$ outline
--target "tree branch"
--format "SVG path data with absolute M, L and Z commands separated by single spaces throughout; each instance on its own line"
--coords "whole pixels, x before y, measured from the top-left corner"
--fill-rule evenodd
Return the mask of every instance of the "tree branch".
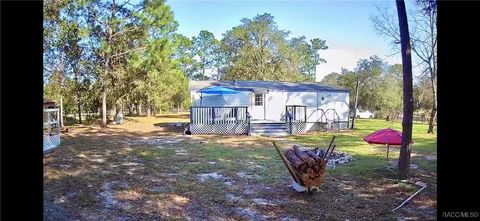
M 117 32 L 111 36 L 112 38 L 117 35 L 120 34 L 122 34 L 130 31 L 134 31 L 141 28 L 141 26 L 137 26 L 137 27 L 125 30 L 118 32 Z
M 146 48 L 145 47 L 146 46 L 141 47 L 129 50 L 119 53 L 115 54 L 110 56 L 110 58 L 112 58 L 124 55 L 130 53 L 134 51 L 142 50 Z

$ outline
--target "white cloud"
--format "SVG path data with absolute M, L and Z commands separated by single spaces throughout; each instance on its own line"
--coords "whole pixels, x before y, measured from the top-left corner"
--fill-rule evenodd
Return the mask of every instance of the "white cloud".
M 385 61 L 390 64 L 401 63 L 401 57 L 398 55 L 391 57 L 387 57 L 387 53 L 376 50 L 369 48 L 362 48 L 351 46 L 346 45 L 339 43 L 332 43 L 329 49 L 322 51 L 320 56 L 325 59 L 328 63 L 324 63 L 317 66 L 317 74 L 316 81 L 320 81 L 327 75 L 333 72 L 341 73 L 341 67 L 346 68 L 352 70 L 356 67 L 357 61 L 361 59 L 366 59 L 373 55 L 377 55 Z
M 321 81 L 328 73 L 335 72 L 340 73 L 342 67 L 349 69 L 353 69 L 356 65 L 356 61 L 357 62 L 361 56 L 353 51 L 347 49 L 337 48 L 329 49 L 323 52 L 322 57 L 328 62 L 317 66 L 317 81 Z

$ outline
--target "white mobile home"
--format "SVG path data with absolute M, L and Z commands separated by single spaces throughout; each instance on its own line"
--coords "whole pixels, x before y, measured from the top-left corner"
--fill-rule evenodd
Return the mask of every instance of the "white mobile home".
M 270 129 L 276 122 L 277 126 L 282 123 L 289 133 L 300 133 L 312 130 L 319 130 L 328 126 L 335 127 L 339 129 L 348 127 L 349 105 L 349 90 L 347 89 L 315 83 L 308 83 L 269 81 L 190 81 L 190 87 L 192 107 L 192 111 L 196 112 L 196 109 L 206 110 L 206 108 L 223 108 L 216 111 L 216 113 L 204 112 L 200 113 L 204 115 L 213 116 L 210 123 L 215 121 L 214 118 L 220 115 L 237 114 L 237 112 L 226 108 L 238 107 L 243 109 L 248 112 L 249 120 L 249 124 L 270 124 Z M 234 94 L 203 94 L 201 90 L 213 86 L 218 86 L 238 92 Z M 297 128 L 298 126 L 300 131 L 292 131 L 292 125 Z M 191 112 L 193 116 L 197 116 L 200 114 Z M 209 124 L 207 119 L 203 124 Z M 261 129 L 265 129 L 264 125 Z M 213 131 L 209 133 L 217 133 Z

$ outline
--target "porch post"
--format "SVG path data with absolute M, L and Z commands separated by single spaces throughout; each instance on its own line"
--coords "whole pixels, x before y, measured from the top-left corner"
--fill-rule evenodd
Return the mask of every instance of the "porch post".
M 263 96 L 263 100 L 262 101 L 264 108 L 264 120 L 266 120 L 266 93 L 264 93 Z
M 236 107 L 234 108 L 235 118 L 235 123 L 238 123 L 238 109 L 240 108 Z
M 248 111 L 248 107 L 246 107 L 246 111 L 247 123 L 248 123 L 247 128 L 247 135 L 250 136 L 251 136 L 251 124 L 250 119 L 251 117 L 249 112 Z
M 215 124 L 215 118 L 214 107 L 212 107 L 211 109 L 212 111 L 212 115 L 211 113 L 212 119 L 212 124 Z
M 48 136 L 51 136 L 51 119 L 50 114 L 52 113 L 48 112 L 47 113 L 48 130 Z
M 306 108 L 306 107 L 305 105 L 304 107 L 304 111 L 305 121 L 303 122 L 307 122 Z

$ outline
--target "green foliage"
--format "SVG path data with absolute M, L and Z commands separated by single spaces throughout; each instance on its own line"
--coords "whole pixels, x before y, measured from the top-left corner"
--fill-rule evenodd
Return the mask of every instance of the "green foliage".
M 101 106 L 101 90 L 107 90 L 107 109 L 137 106 L 142 104 L 159 110 L 173 104 L 185 106 L 187 100 L 187 81 L 184 74 L 187 70 L 189 63 L 189 48 L 191 44 L 188 38 L 175 34 L 178 25 L 169 6 L 163 1 L 154 1 L 148 0 L 130 4 L 120 2 L 81 0 L 69 1 L 54 1 L 44 4 L 45 19 L 44 24 L 44 60 L 45 66 L 44 79 L 45 97 L 52 98 L 58 101 L 62 97 L 66 114 L 78 111 L 78 105 L 85 112 L 97 112 Z M 109 65 L 105 66 L 107 60 Z
M 339 79 L 342 75 L 338 73 L 334 72 L 332 72 L 324 77 L 321 82 L 323 84 L 337 86 L 341 86 Z
M 207 77 L 205 73 L 207 69 L 215 68 L 216 64 L 217 58 L 216 60 L 218 48 L 220 47 L 220 43 L 215 37 L 212 33 L 206 30 L 201 30 L 198 36 L 192 38 L 192 46 L 191 51 L 197 58 L 194 63 L 192 73 L 188 76 L 198 79 L 203 79 Z
M 325 60 L 319 57 L 318 50 L 324 50 L 328 49 L 325 40 L 323 40 L 316 38 L 310 40 L 310 43 L 306 41 L 305 35 L 297 38 L 293 38 L 290 40 L 290 44 L 296 54 L 300 66 L 300 70 L 301 74 L 305 76 L 307 81 L 311 81 L 315 80 L 315 69 L 318 64 L 327 62 Z
M 415 84 L 413 88 L 414 106 L 414 110 L 418 110 L 422 112 L 427 112 L 431 110 L 433 106 L 434 101 L 433 100 L 431 85 L 432 85 L 430 79 L 426 78 L 422 78 Z
M 316 54 L 316 49 L 320 50 L 326 48 L 324 41 L 317 39 L 313 41 L 314 47 L 305 41 L 305 37 L 295 38 L 289 41 L 287 38 L 291 32 L 282 30 L 275 24 L 273 15 L 267 14 L 257 15 L 253 19 L 243 18 L 240 25 L 236 26 L 226 32 L 221 42 L 221 48 L 225 53 L 225 60 L 226 65 L 224 78 L 230 80 L 278 80 L 291 81 L 306 80 L 305 76 L 311 77 L 311 72 L 316 64 L 322 60 L 317 58 L 312 60 L 313 54 Z
M 359 106 L 366 109 L 372 109 L 379 110 L 381 107 L 381 102 L 382 91 L 379 82 L 381 82 L 381 76 L 384 71 L 385 66 L 385 62 L 380 58 L 375 55 L 367 59 L 362 59 L 357 62 L 357 66 L 355 71 L 359 79 L 359 97 L 364 99 L 359 99 Z
M 346 69 L 343 69 L 341 74 L 337 73 L 331 73 L 325 76 L 321 83 L 329 85 L 339 86 L 350 89 L 350 109 L 354 109 L 355 91 L 357 76 L 359 79 L 359 97 L 358 102 L 359 108 L 368 110 L 377 111 L 376 113 L 377 117 L 383 117 L 390 116 L 392 120 L 402 112 L 403 103 L 402 98 L 403 91 L 402 86 L 402 65 L 398 64 L 388 65 L 381 59 L 377 56 L 373 55 L 368 59 L 362 59 L 358 61 L 355 71 L 350 71 Z
M 195 61 L 193 58 L 193 54 L 191 50 L 192 45 L 192 41 L 188 38 L 180 34 L 174 34 L 173 39 L 173 45 L 175 53 L 173 55 L 174 62 L 181 71 L 187 76 L 192 76 L 194 71 L 195 71 L 193 66 Z
M 403 101 L 402 65 L 398 64 L 390 66 L 388 70 L 383 77 L 381 87 L 381 94 L 382 94 L 380 102 L 380 108 L 378 113 L 379 117 L 385 116 L 389 116 L 390 120 L 395 120 L 398 115 L 402 113 Z

